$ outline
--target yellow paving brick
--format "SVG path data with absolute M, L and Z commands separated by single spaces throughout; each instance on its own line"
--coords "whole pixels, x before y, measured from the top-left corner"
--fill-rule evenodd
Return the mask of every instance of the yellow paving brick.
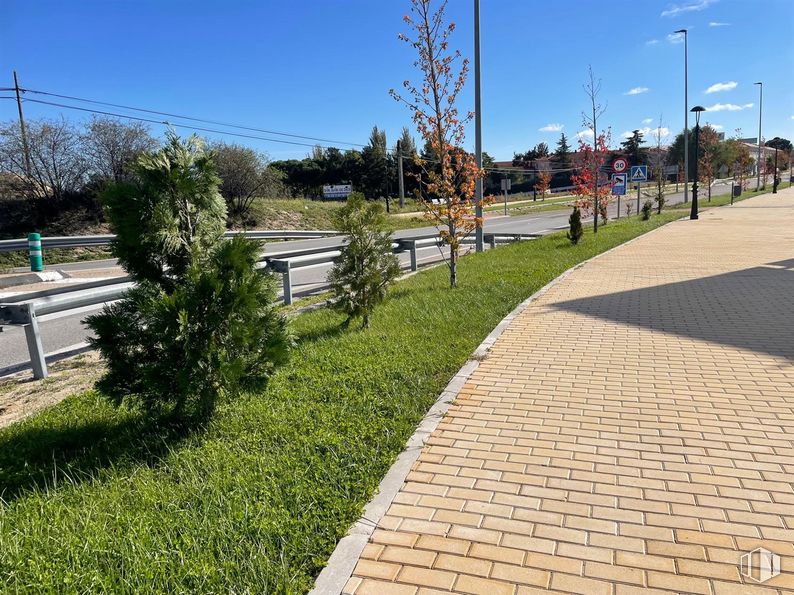
M 471 547 L 468 553 L 469 557 L 495 561 L 512 564 L 522 564 L 525 557 L 525 552 L 515 549 L 504 547 L 500 547 L 484 544 L 474 543 Z
M 448 531 L 448 536 L 456 539 L 491 544 L 498 544 L 501 538 L 502 534 L 498 531 L 472 527 L 462 526 L 454 526 Z
M 610 595 L 612 592 L 612 586 L 609 582 L 576 576 L 558 573 L 552 573 L 551 588 L 573 594 L 592 595 Z
M 638 568 L 675 573 L 675 559 L 648 554 L 643 554 L 630 552 L 619 551 L 615 552 L 616 565 L 633 568 Z
M 401 569 L 399 565 L 363 559 L 360 559 L 354 570 L 353 575 L 361 577 L 367 577 L 379 579 L 393 580 Z
M 618 582 L 631 583 L 639 585 L 643 585 L 645 581 L 644 572 L 642 569 L 614 565 L 595 562 L 586 562 L 584 572 L 587 577 L 603 579 L 612 582 Z
M 532 585 L 542 587 L 547 587 L 550 579 L 550 574 L 548 571 L 499 563 L 495 563 L 491 575 L 492 578 L 514 584 L 527 585 Z
M 491 561 L 478 559 L 473 557 L 461 556 L 446 554 L 439 554 L 437 560 L 435 561 L 434 568 L 438 569 L 451 571 L 459 573 L 466 573 L 485 577 L 489 576 L 493 564 Z
M 545 553 L 548 554 L 553 553 L 558 544 L 555 541 L 522 535 L 512 534 L 505 534 L 501 537 L 500 546 L 518 549 L 529 552 Z
M 457 577 L 455 573 L 437 570 L 405 566 L 401 570 L 397 578 L 398 582 L 413 585 L 430 587 L 440 589 L 451 589 Z
M 740 579 L 737 564 L 733 565 L 682 559 L 677 561 L 678 568 L 678 572 L 682 574 L 727 580 L 734 580 L 738 581 Z
M 345 586 L 342 591 L 342 595 L 353 595 L 355 591 L 360 585 L 363 579 L 356 577 L 351 577 L 347 582 Z
M 436 553 L 428 550 L 413 549 L 394 546 L 387 546 L 380 554 L 378 560 L 388 562 L 404 565 L 411 565 L 427 567 L 431 567 L 436 557 Z
M 513 595 L 516 589 L 515 585 L 510 583 L 487 579 L 466 575 L 460 575 L 455 585 L 454 592 L 479 595 Z
M 663 589 L 667 589 L 684 593 L 689 593 L 706 595 L 710 595 L 711 591 L 709 579 L 702 578 L 683 576 L 652 571 L 648 571 L 647 575 L 648 577 L 647 582 L 649 587 Z
M 734 583 L 718 582 L 714 582 L 714 595 L 778 595 L 779 591 L 772 586 L 766 587 L 759 586 L 748 584 Z
M 395 531 L 389 531 L 381 529 L 376 529 L 371 537 L 371 541 L 375 543 L 382 544 L 400 545 L 407 547 L 412 547 L 419 537 L 415 534 Z
M 590 545 L 584 546 L 575 544 L 560 542 L 557 546 L 555 553 L 557 556 L 561 556 L 583 560 L 589 560 L 597 562 L 611 563 L 613 559 L 613 550 L 604 548 L 600 548 Z
M 354 592 L 357 595 L 413 595 L 417 593 L 417 587 L 412 585 L 399 584 L 365 579 L 358 586 Z
M 470 542 L 465 540 L 461 540 L 432 535 L 420 535 L 415 543 L 415 547 L 420 549 L 462 555 L 466 554 L 470 546 Z

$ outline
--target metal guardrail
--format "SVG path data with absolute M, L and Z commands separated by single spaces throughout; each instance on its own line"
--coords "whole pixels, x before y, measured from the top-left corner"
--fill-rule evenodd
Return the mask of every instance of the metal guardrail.
M 47 365 L 41 339 L 38 317 L 48 314 L 71 311 L 83 307 L 107 303 L 120 299 L 135 284 L 126 276 L 19 295 L 4 299 L 0 306 L 0 324 L 20 325 L 24 328 L 34 379 L 46 378 L 48 374 Z M 293 303 L 292 270 L 316 265 L 333 263 L 341 254 L 341 246 L 336 249 L 328 247 L 277 252 L 263 255 L 257 266 L 282 274 L 284 304 Z M 396 240 L 392 245 L 394 253 L 410 252 L 410 269 L 415 272 L 418 268 L 417 250 L 434 245 L 441 245 L 443 240 L 434 234 Z M 539 237 L 539 234 L 485 234 L 484 239 L 492 248 L 498 244 Z M 463 243 L 473 243 L 473 237 Z
M 126 278 L 121 282 L 89 287 L 78 286 L 70 291 L 62 292 L 55 291 L 49 295 L 42 295 L 23 301 L 17 296 L 18 301 L 0 304 L 0 322 L 10 324 L 23 325 L 34 378 L 39 379 L 47 378 L 48 372 L 38 322 L 38 316 L 77 309 L 82 307 L 105 303 L 120 299 L 134 284 Z
M 292 270 L 323 264 L 332 264 L 341 254 L 341 249 L 318 248 L 313 250 L 305 250 L 298 253 L 280 255 L 270 254 L 264 256 L 265 265 L 272 270 L 282 274 L 283 299 L 285 304 L 293 303 L 292 276 Z M 417 250 L 431 246 L 443 244 L 443 239 L 436 235 L 426 235 L 409 238 L 398 239 L 392 245 L 394 253 L 410 252 L 410 271 L 418 270 Z M 507 243 L 515 241 L 536 239 L 540 234 L 484 234 L 484 240 L 492 249 L 499 243 Z M 474 238 L 465 238 L 462 243 L 470 244 L 474 243 Z
M 274 240 L 311 239 L 329 237 L 339 235 L 337 231 L 323 230 L 252 230 L 250 231 L 231 231 L 225 232 L 224 237 L 229 238 L 241 235 L 256 240 Z M 115 237 L 113 234 L 103 234 L 99 235 L 77 236 L 53 236 L 41 238 L 42 247 L 50 249 L 59 248 L 72 248 L 98 246 L 108 246 Z M 22 239 L 0 240 L 0 252 L 21 251 L 28 250 L 28 241 L 26 237 Z

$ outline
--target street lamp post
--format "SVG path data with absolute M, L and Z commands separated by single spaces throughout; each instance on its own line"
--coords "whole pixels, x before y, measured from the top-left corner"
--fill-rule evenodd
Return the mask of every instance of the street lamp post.
M 688 134 L 688 44 L 688 29 L 681 29 L 673 32 L 677 34 L 683 34 L 684 38 L 684 113 L 685 117 L 684 138 L 684 204 L 688 201 L 689 165 Z
M 762 135 L 762 111 L 763 89 L 763 82 L 756 82 L 755 85 L 759 85 L 759 118 L 758 141 L 757 164 L 757 184 L 756 191 L 760 190 L 761 182 L 761 158 L 762 149 L 761 151 Z
M 482 131 L 480 54 L 480 0 L 474 0 L 474 40 L 475 108 L 475 157 L 477 169 L 481 171 L 483 166 L 482 155 Z M 475 230 L 475 252 L 484 252 L 484 238 L 482 225 L 483 221 L 483 211 L 482 207 L 483 195 L 483 177 L 477 177 L 475 192 L 475 216 L 480 223 Z
M 773 188 L 772 192 L 773 194 L 777 193 L 778 183 L 779 185 L 778 168 L 778 147 L 775 147 L 774 161 L 773 184 Z
M 696 121 L 696 125 L 694 130 L 695 158 L 693 171 L 692 200 L 690 219 L 693 220 L 698 220 L 698 160 L 699 138 L 699 133 L 700 129 L 699 124 L 700 113 L 707 110 L 701 106 L 694 106 L 691 111 L 695 113 Z

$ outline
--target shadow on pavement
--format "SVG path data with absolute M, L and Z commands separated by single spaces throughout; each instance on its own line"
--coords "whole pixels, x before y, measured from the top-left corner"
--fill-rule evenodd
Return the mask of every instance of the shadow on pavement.
M 794 360 L 794 258 L 734 272 L 703 278 L 567 301 L 553 304 L 554 308 L 621 323 L 735 347 Z

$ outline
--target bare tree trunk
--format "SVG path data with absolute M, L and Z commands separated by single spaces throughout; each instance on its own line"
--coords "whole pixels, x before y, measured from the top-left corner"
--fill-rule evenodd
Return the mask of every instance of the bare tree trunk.
M 456 288 L 456 278 L 457 256 L 457 250 L 454 246 L 450 245 L 450 288 Z

